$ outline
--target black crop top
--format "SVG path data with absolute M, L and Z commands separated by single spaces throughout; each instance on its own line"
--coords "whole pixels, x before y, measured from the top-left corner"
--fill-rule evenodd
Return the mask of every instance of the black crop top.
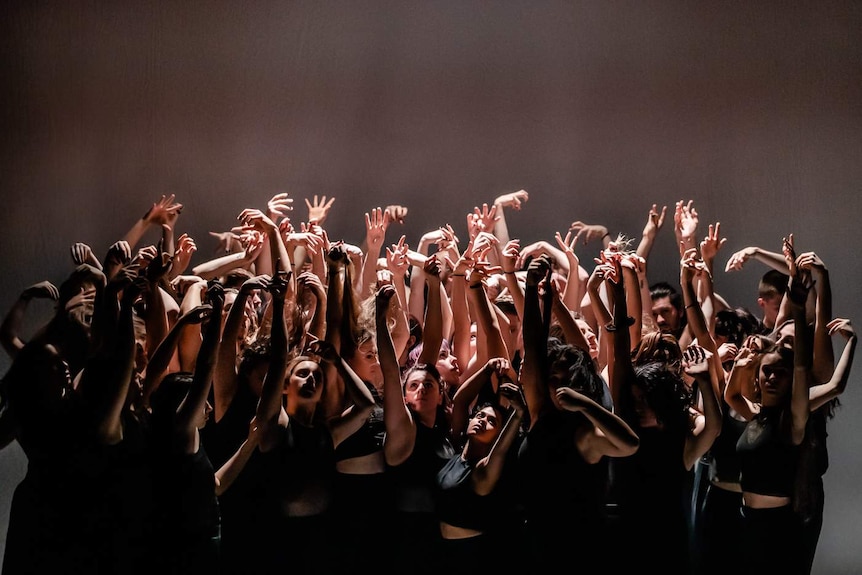
M 497 520 L 496 513 L 500 507 L 497 497 L 492 493 L 486 496 L 479 496 L 472 488 L 470 477 L 474 468 L 473 464 L 463 459 L 459 454 L 450 459 L 437 475 L 436 508 L 439 519 L 451 525 L 483 532 L 494 526 Z
M 385 435 L 385 426 L 383 416 L 382 400 L 374 387 L 369 385 L 376 404 L 371 413 L 360 429 L 340 443 L 335 450 L 336 461 L 341 461 L 380 452 L 383 448 L 383 443 Z
M 780 429 L 779 413 L 774 410 L 763 410 L 756 418 L 749 422 L 737 443 L 737 451 L 740 455 L 741 483 L 743 491 L 771 496 L 788 497 L 793 495 L 799 449 L 783 438 Z

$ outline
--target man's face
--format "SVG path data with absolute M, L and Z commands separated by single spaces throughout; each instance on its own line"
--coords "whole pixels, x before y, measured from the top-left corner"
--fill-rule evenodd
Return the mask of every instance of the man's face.
M 678 330 L 680 323 L 680 316 L 678 311 L 672 304 L 669 297 L 662 297 L 652 301 L 652 306 L 651 310 L 653 318 L 660 330 L 664 333 L 674 333 Z

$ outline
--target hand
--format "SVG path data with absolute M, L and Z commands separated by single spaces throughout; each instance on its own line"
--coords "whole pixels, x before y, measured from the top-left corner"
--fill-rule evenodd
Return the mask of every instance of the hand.
M 577 242 L 577 234 L 573 235 L 571 231 L 568 231 L 564 239 L 558 230 L 555 234 L 555 238 L 559 247 L 565 254 L 569 262 L 569 266 L 570 270 L 577 270 L 580 263 L 579 259 L 574 250 Z
M 396 290 L 392 284 L 385 284 L 380 286 L 375 295 L 376 311 L 378 317 L 386 313 L 392 299 L 396 294 Z
M 189 287 L 196 284 L 206 282 L 201 277 L 194 275 L 178 275 L 170 281 L 170 285 L 176 294 L 183 297 Z
M 528 192 L 522 189 L 518 191 L 502 195 L 496 198 L 494 202 L 494 206 L 508 207 L 517 211 L 521 209 L 523 203 L 525 203 L 529 198 Z
M 676 203 L 674 216 L 675 232 L 677 238 L 677 242 L 683 244 L 681 251 L 695 246 L 695 238 L 699 221 L 697 212 L 693 206 L 693 200 L 689 200 L 686 204 L 682 199 Z
M 249 208 L 242 211 L 237 218 L 243 223 L 243 231 L 250 230 L 254 230 L 264 234 L 275 231 L 277 232 L 278 228 L 271 218 L 266 215 L 259 209 Z
M 126 265 L 132 260 L 132 254 L 130 244 L 124 240 L 120 240 L 110 246 L 105 258 L 105 264 L 113 266 Z
M 573 241 L 573 245 L 579 243 L 585 245 L 594 240 L 602 240 L 604 236 L 608 234 L 608 230 L 605 226 L 592 224 L 587 224 L 581 221 L 575 221 L 570 226 L 569 231 L 575 233 L 575 237 Z
M 739 348 L 733 343 L 725 342 L 720 345 L 718 349 L 719 356 L 722 363 L 733 361 L 739 352 Z
M 682 365 L 686 374 L 693 377 L 709 373 L 710 364 L 709 360 L 713 357 L 713 353 L 698 345 L 692 344 L 687 347 L 683 353 Z
M 142 218 L 147 224 L 154 225 L 173 225 L 176 219 L 182 210 L 183 205 L 179 203 L 174 203 L 175 194 L 168 196 L 162 195 L 159 201 L 155 203 L 151 207 Z
M 192 256 L 198 250 L 194 241 L 188 234 L 184 233 L 177 239 L 177 246 L 171 271 L 171 275 L 175 276 L 183 273 L 189 266 Z
M 334 196 L 327 201 L 327 197 L 324 195 L 319 198 L 315 193 L 312 203 L 307 199 L 305 199 L 309 214 L 308 219 L 308 223 L 311 224 L 322 225 L 327 217 L 331 207 L 335 200 Z
M 711 278 L 712 277 L 705 263 L 698 255 L 696 248 L 690 248 L 685 251 L 681 260 L 681 272 L 684 281 L 689 282 L 695 275 L 704 274 Z
M 267 214 L 270 219 L 274 221 L 277 221 L 284 217 L 286 217 L 288 212 L 293 210 L 292 204 L 294 200 L 288 197 L 286 191 L 275 195 L 267 202 Z
M 521 386 L 509 380 L 505 379 L 499 383 L 498 390 L 499 396 L 506 399 L 513 410 L 521 416 L 526 410 L 526 403 Z
M 240 252 L 244 249 L 241 242 L 241 236 L 233 231 L 219 232 L 214 232 L 210 231 L 209 235 L 217 239 L 218 243 L 215 249 L 215 253 L 221 253 L 228 254 Z
M 348 265 L 349 260 L 347 251 L 342 242 L 337 242 L 332 244 L 326 255 L 327 263 L 331 266 L 336 267 L 340 267 Z
M 370 215 L 367 211 L 365 215 L 366 229 L 366 239 L 368 251 L 379 250 L 385 237 L 385 233 L 390 223 L 390 217 L 389 213 L 384 211 L 379 207 L 371 210 Z
M 102 269 L 102 265 L 94 254 L 90 246 L 81 242 L 77 242 L 71 246 L 72 261 L 75 265 L 86 264 L 90 265 L 98 269 Z
M 826 267 L 823 261 L 813 252 L 806 252 L 796 257 L 796 264 L 799 268 L 807 271 L 814 276 L 822 277 L 826 271 Z
M 326 289 L 318 276 L 313 272 L 308 271 L 302 273 L 297 276 L 297 284 L 299 291 L 306 290 L 314 295 L 315 298 L 319 301 L 325 301 L 326 297 Z
M 423 272 L 430 278 L 436 278 L 439 282 L 442 271 L 442 263 L 435 253 L 427 258 L 423 267 Z
M 384 211 L 389 214 L 390 221 L 396 222 L 403 225 L 405 218 L 408 212 L 408 208 L 404 206 L 400 205 L 388 205 Z
M 402 235 L 397 244 L 393 244 L 391 248 L 386 248 L 387 269 L 394 275 L 403 278 L 406 274 L 410 266 L 408 255 L 408 246 L 405 242 L 406 236 Z
M 721 238 L 720 229 L 720 222 L 708 225 L 708 232 L 706 236 L 700 243 L 700 252 L 704 261 L 709 263 L 711 268 L 711 262 L 713 262 L 717 254 L 727 241 L 727 238 Z
M 489 209 L 487 203 L 483 203 L 481 210 L 477 207 L 474 208 L 474 215 L 480 230 L 492 234 L 496 223 L 501 217 L 496 215 L 497 207 L 496 203 Z
M 59 291 L 57 287 L 49 281 L 41 281 L 26 288 L 21 293 L 20 298 L 26 300 L 37 299 L 48 299 L 56 301 L 59 300 Z
M 568 411 L 575 412 L 583 411 L 589 403 L 589 400 L 586 396 L 572 388 L 563 386 L 558 388 L 555 393 L 561 407 L 562 407 Z
M 849 319 L 841 318 L 835 318 L 828 323 L 827 326 L 828 332 L 830 336 L 838 334 L 842 335 L 844 338 L 849 339 L 856 336 L 856 332 Z
M 725 267 L 726 272 L 742 270 L 743 266 L 749 259 L 755 255 L 756 251 L 756 247 L 747 247 L 738 251 L 731 255 Z
M 648 218 L 643 230 L 642 235 L 653 240 L 663 226 L 666 215 L 667 206 L 663 206 L 660 211 L 657 208 L 657 204 L 652 204 L 648 216 Z
M 501 265 L 505 273 L 512 273 L 516 271 L 518 262 L 520 258 L 520 240 L 516 239 L 511 239 L 507 243 L 501 251 Z
M 551 261 L 549 256 L 543 254 L 533 259 L 530 263 L 527 269 L 526 285 L 533 287 L 539 286 L 545 279 L 549 277 L 551 270 Z
M 306 348 L 305 355 L 314 356 L 318 357 L 321 362 L 333 363 L 339 360 L 340 358 L 335 348 L 331 343 L 319 339 L 310 342 Z

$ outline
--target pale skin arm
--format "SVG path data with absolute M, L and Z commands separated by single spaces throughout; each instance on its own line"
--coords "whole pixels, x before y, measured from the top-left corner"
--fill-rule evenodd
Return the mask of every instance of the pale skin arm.
M 249 298 L 255 290 L 265 290 L 271 277 L 263 275 L 246 280 L 241 287 L 227 316 L 217 351 L 217 360 L 213 381 L 214 415 L 215 421 L 219 422 L 227 411 L 235 396 L 237 389 L 237 344 L 244 319 L 246 305 Z
M 518 385 L 511 382 L 502 382 L 499 388 L 499 394 L 508 401 L 513 410 L 490 452 L 477 463 L 471 476 L 471 484 L 474 492 L 481 496 L 490 494 L 496 486 L 503 472 L 508 453 L 518 435 L 525 411 L 524 400 Z
M 842 335 L 846 340 L 844 348 L 830 380 L 826 383 L 811 387 L 809 392 L 810 410 L 816 410 L 844 392 L 849 378 L 858 338 L 854 328 L 848 319 L 837 318 L 828 323 L 828 335 Z
M 592 423 L 593 429 L 586 437 L 581 447 L 582 456 L 590 463 L 597 463 L 603 456 L 618 457 L 626 457 L 635 453 L 639 446 L 639 438 L 631 428 L 623 419 L 609 411 L 591 399 L 571 388 L 561 387 L 557 389 L 556 394 L 561 406 L 568 411 L 581 413 Z
M 401 384 L 400 367 L 386 322 L 389 303 L 396 292 L 391 285 L 383 285 L 376 295 L 376 324 L 379 359 L 384 381 L 384 421 L 386 432 L 384 442 L 384 453 L 387 464 L 398 465 L 407 459 L 414 448 L 416 436 L 416 425 L 405 401 Z
M 196 360 L 194 370 L 193 382 L 185 398 L 178 408 L 176 421 L 175 436 L 183 452 L 189 454 L 196 453 L 200 446 L 200 435 L 196 423 L 200 413 L 204 411 L 208 395 L 211 387 L 216 359 L 216 349 L 220 336 L 221 324 L 220 320 L 224 302 L 224 288 L 217 282 L 211 281 L 206 290 L 208 303 L 211 307 L 211 317 L 215 320 L 208 322 Z

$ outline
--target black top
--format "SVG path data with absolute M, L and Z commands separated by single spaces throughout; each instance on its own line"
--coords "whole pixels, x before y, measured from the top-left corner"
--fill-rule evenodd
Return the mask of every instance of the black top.
M 335 450 L 335 457 L 337 461 L 359 457 L 379 452 L 383 449 L 383 443 L 385 435 L 382 400 L 373 385 L 366 384 L 375 400 L 375 406 L 370 415 L 360 429 L 340 443 Z
M 780 411 L 775 409 L 763 409 L 758 416 L 751 420 L 737 442 L 737 450 L 740 456 L 742 489 L 749 492 L 782 497 L 792 497 L 798 458 L 799 448 L 788 442 L 782 435 L 781 430 Z
M 436 475 L 456 453 L 445 430 L 439 426 L 431 428 L 417 422 L 416 438 L 413 451 L 407 459 L 400 465 L 386 468 L 395 484 L 397 508 L 402 511 L 434 513 L 433 495 L 436 489 Z
M 476 494 L 472 487 L 470 477 L 474 469 L 474 464 L 465 460 L 459 454 L 449 460 L 437 474 L 436 508 L 439 519 L 455 526 L 484 532 L 495 526 L 499 519 L 498 515 L 500 508 L 498 499 L 493 492 L 489 495 L 483 496 Z

